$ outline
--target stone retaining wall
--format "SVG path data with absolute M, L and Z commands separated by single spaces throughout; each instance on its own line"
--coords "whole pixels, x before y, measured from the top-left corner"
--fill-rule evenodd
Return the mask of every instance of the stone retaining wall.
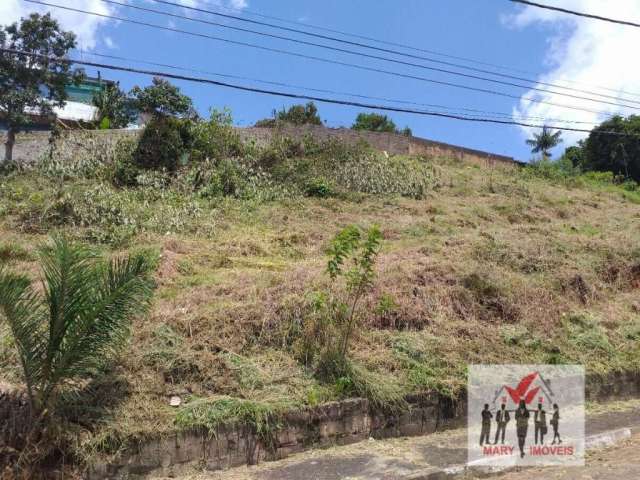
M 372 437 L 377 439 L 428 434 L 454 427 L 463 427 L 466 423 L 466 404 L 465 397 L 456 402 L 437 394 L 407 397 L 412 409 L 402 414 L 396 415 L 379 411 L 362 398 L 326 404 L 319 407 L 289 414 L 282 420 L 282 428 L 274 435 L 272 448 L 267 448 L 255 434 L 245 428 L 232 425 L 220 429 L 214 434 L 203 432 L 176 433 L 147 443 L 121 457 L 118 461 L 97 466 L 91 473 L 91 479 L 119 479 L 131 474 L 142 475 L 152 473 L 167 476 L 178 475 L 181 468 L 190 464 L 197 463 L 211 470 L 215 470 L 279 459 L 311 448 L 355 443 Z M 596 375 L 587 375 L 586 401 L 601 401 L 640 397 L 640 372 L 613 373 L 604 377 Z
M 284 458 L 312 447 L 321 447 L 352 444 L 372 437 L 377 439 L 428 434 L 452 427 L 464 425 L 466 406 L 464 402 L 454 403 L 449 399 L 434 394 L 408 398 L 412 408 L 405 413 L 398 415 L 377 411 L 365 399 L 353 399 L 341 402 L 333 402 L 314 408 L 288 414 L 282 421 L 282 428 L 275 432 L 271 441 L 274 445 L 269 449 L 261 439 L 246 427 L 231 425 L 218 429 L 215 433 L 203 432 L 178 433 L 151 441 L 114 462 L 97 466 L 91 473 L 90 479 L 115 479 L 126 478 L 130 475 L 158 474 L 168 476 L 179 474 L 181 468 L 195 462 L 211 471 Z

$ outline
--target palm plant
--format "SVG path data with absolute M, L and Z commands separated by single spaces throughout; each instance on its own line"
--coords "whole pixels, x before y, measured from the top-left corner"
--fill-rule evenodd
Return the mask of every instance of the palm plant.
M 41 419 L 54 408 L 57 395 L 66 383 L 93 375 L 126 341 L 132 317 L 145 311 L 151 299 L 152 289 L 148 261 L 142 256 L 113 259 L 109 262 L 102 261 L 86 247 L 72 243 L 61 237 L 54 237 L 51 243 L 40 248 L 39 255 L 42 271 L 42 288 L 35 288 L 27 276 L 0 269 L 0 317 L 6 319 L 15 340 L 33 413 Z
M 544 158 L 550 158 L 550 150 L 562 142 L 561 135 L 561 131 L 552 132 L 552 131 L 549 127 L 544 125 L 540 134 L 534 133 L 533 138 L 526 140 L 526 143 L 532 147 L 531 153 L 542 153 Z

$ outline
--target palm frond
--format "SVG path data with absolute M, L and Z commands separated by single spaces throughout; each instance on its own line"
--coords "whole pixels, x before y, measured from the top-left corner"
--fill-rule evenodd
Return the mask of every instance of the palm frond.
M 31 396 L 32 385 L 38 383 L 42 377 L 42 364 L 41 360 L 46 350 L 46 336 L 44 330 L 44 321 L 46 314 L 46 308 L 40 296 L 32 289 L 30 279 L 26 276 L 0 270 L 0 317 L 4 317 L 13 335 L 23 369 L 25 380 Z
M 148 277 L 149 266 L 144 257 L 139 257 L 116 259 L 105 265 L 98 265 L 94 271 L 92 294 L 93 302 L 91 308 L 78 318 L 74 329 L 67 334 L 65 349 L 53 375 L 56 380 L 90 374 L 92 370 L 99 367 L 124 344 L 129 334 L 130 319 L 134 316 L 145 312 L 148 307 L 153 285 Z

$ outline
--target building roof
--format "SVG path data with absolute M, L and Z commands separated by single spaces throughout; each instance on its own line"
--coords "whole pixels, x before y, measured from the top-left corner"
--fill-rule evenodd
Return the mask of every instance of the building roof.
M 68 95 L 68 101 L 88 104 L 92 103 L 93 96 L 103 90 L 108 85 L 115 83 L 112 81 L 103 79 L 99 76 L 97 77 L 85 77 L 79 85 L 67 85 L 65 89 Z

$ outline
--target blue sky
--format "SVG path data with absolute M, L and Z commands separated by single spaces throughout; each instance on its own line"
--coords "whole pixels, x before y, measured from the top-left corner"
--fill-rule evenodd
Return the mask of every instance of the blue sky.
M 591 80 L 620 89 L 631 89 L 634 82 L 611 84 L 612 78 L 597 78 L 592 72 L 574 71 L 580 45 L 571 44 L 581 41 L 589 48 L 589 40 L 603 33 L 590 23 L 531 11 L 504 0 L 321 0 L 181 0 L 185 3 L 213 9 L 223 1 L 245 10 L 241 14 L 253 19 L 249 12 L 256 12 L 365 35 L 385 40 L 503 65 L 531 72 L 523 75 L 531 78 Z M 128 24 L 97 20 L 77 15 L 64 17 L 65 13 L 52 7 L 65 26 L 78 33 L 84 50 L 216 72 L 289 83 L 304 86 L 419 102 L 508 113 L 516 111 L 526 115 L 592 121 L 590 114 L 528 105 L 517 100 L 317 62 Z M 517 96 L 532 95 L 524 89 L 493 84 L 313 48 L 181 20 L 108 6 L 99 0 L 49 0 L 54 3 L 110 13 L 164 25 L 174 24 L 178 28 L 411 74 L 504 91 Z M 410 126 L 417 136 L 513 156 L 527 161 L 531 156 L 524 142 L 527 132 L 519 127 L 480 124 L 397 113 L 390 113 L 399 127 Z M 282 98 L 245 93 L 219 87 L 175 81 L 194 101 L 201 114 L 206 114 L 209 107 L 230 107 L 236 124 L 248 125 L 271 114 L 272 109 L 290 105 L 291 101 Z M 360 109 L 319 103 L 320 114 L 329 126 L 350 126 Z M 148 84 L 151 78 L 140 75 L 103 71 L 102 76 L 120 81 L 123 88 Z M 131 4 L 219 21 L 217 17 L 191 13 L 147 0 L 128 0 Z M 15 16 L 37 8 L 19 0 L 7 0 L 6 8 Z M 565 0 L 565 4 L 588 4 L 595 0 Z M 587 60 L 598 53 L 584 47 L 582 54 Z M 240 23 L 244 28 L 268 29 Z M 578 137 L 569 135 L 565 147 Z M 85 54 L 86 60 L 97 60 Z M 587 104 L 600 110 L 602 106 Z

